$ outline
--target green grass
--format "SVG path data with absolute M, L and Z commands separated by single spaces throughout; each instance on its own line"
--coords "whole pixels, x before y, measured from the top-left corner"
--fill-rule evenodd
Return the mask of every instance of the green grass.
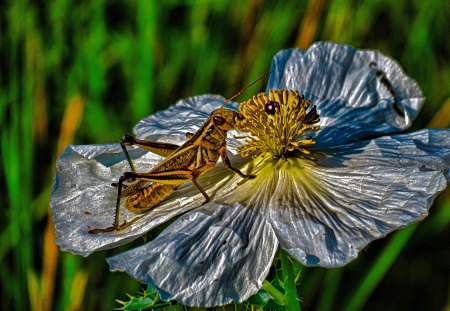
M 309 1 L 249 1 L 239 5 L 236 1 L 179 0 L 163 1 L 82 1 L 57 0 L 50 2 L 19 0 L 1 2 L 0 7 L 0 64 L 0 114 L 1 186 L 0 251 L 1 309 L 32 310 L 110 310 L 121 306 L 115 299 L 127 301 L 126 293 L 136 295 L 141 285 L 122 274 L 109 272 L 104 258 L 121 250 L 108 251 L 85 258 L 64 254 L 52 245 L 54 237 L 44 234 L 47 225 L 50 191 L 56 158 L 66 143 L 84 144 L 118 142 L 123 133 L 128 133 L 141 118 L 169 106 L 180 98 L 207 93 L 216 93 L 229 97 L 269 70 L 271 57 L 279 50 L 309 43 L 305 34 L 312 31 L 314 41 L 329 40 L 368 49 L 377 49 L 397 59 L 409 75 L 417 80 L 428 100 L 415 125 L 415 129 L 426 126 L 432 118 L 441 117 L 437 126 L 449 127 L 449 117 L 441 107 L 450 98 L 450 48 L 448 44 L 449 4 L 447 0 L 413 1 L 368 0 L 364 1 L 330 0 L 318 11 L 308 9 Z M 286 284 L 280 273 L 264 287 L 292 300 L 297 291 L 303 309 L 326 310 L 389 310 L 412 309 L 442 310 L 449 307 L 450 261 L 450 204 L 448 192 L 439 198 L 425 221 L 374 243 L 362 252 L 359 259 L 340 269 L 302 268 L 298 282 Z M 251 306 L 259 305 L 264 296 L 252 297 Z M 295 265 L 286 271 L 296 276 L 300 269 Z M 265 307 L 283 309 L 275 300 Z M 277 264 L 283 266 L 290 260 L 283 256 Z M 177 306 L 164 306 L 168 309 L 183 309 Z M 241 310 L 245 305 L 227 308 Z

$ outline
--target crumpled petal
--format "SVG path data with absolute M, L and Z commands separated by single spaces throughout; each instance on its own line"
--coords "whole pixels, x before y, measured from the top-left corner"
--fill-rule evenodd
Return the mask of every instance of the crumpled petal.
M 123 271 L 145 283 L 155 284 L 163 300 L 176 300 L 184 305 L 208 307 L 243 301 L 259 290 L 269 270 L 278 245 L 276 237 L 270 225 L 263 216 L 237 203 L 233 205 L 224 205 L 209 203 L 202 207 L 182 216 L 165 230 L 154 240 L 142 246 L 108 259 L 111 269 Z
M 310 162 L 294 160 L 289 171 L 280 170 L 277 181 L 278 187 L 270 203 L 270 220 L 282 247 L 303 264 L 310 266 L 335 267 L 342 266 L 355 258 L 360 250 L 373 240 L 425 217 L 435 197 L 446 188 L 449 175 L 450 159 L 450 131 L 425 130 L 412 134 L 383 137 L 370 141 L 357 142 L 327 150 L 327 154 L 318 154 L 316 160 Z M 282 196 L 275 194 L 282 191 Z
M 328 42 L 320 42 L 313 45 L 306 51 L 294 49 L 280 51 L 275 57 L 272 63 L 272 70 L 267 89 L 280 89 L 297 90 L 316 105 L 321 119 L 319 124 L 321 129 L 315 136 L 317 148 L 341 144 L 370 136 L 396 132 L 409 127 L 417 115 L 424 101 L 424 98 L 416 82 L 404 74 L 400 66 L 393 60 L 375 51 L 364 50 L 359 51 L 352 47 Z M 386 84 L 382 83 L 382 78 L 377 76 L 377 72 L 384 72 L 396 95 L 396 103 Z
M 115 232 L 91 234 L 87 230 L 94 228 L 107 228 L 113 224 L 117 189 L 111 186 L 112 182 L 117 182 L 122 173 L 130 170 L 119 144 L 103 145 L 67 146 L 63 153 L 58 160 L 51 198 L 51 205 L 55 227 L 57 243 L 62 250 L 86 256 L 95 251 L 112 248 L 126 243 L 138 237 L 153 228 L 179 214 L 199 206 L 204 199 L 197 189 L 190 183 L 181 186 L 171 197 L 143 215 L 141 219 L 125 230 Z M 179 101 L 176 105 L 165 111 L 143 120 L 146 125 L 145 130 L 140 128 L 141 122 L 136 128 L 137 132 L 156 141 L 162 141 L 179 144 L 186 140 L 185 133 L 189 130 L 195 131 L 200 123 L 204 122 L 209 115 L 205 111 L 217 108 L 226 100 L 218 96 L 204 95 Z M 129 151 L 138 172 L 145 172 L 164 158 L 138 148 L 129 148 Z M 122 207 L 121 221 L 132 219 L 139 215 L 129 212 Z M 224 168 L 217 168 L 217 171 L 222 172 Z M 207 184 L 200 178 L 199 183 Z M 174 124 L 174 120 L 179 120 L 178 124 Z

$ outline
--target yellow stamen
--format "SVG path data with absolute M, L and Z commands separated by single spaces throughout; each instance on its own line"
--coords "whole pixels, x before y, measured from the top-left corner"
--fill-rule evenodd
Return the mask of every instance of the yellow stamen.
M 269 90 L 269 97 L 264 93 L 260 93 L 254 96 L 248 101 L 241 103 L 238 111 L 244 118 L 236 122 L 237 129 L 241 131 L 250 133 L 244 145 L 236 149 L 243 157 L 250 156 L 254 158 L 264 156 L 268 153 L 277 158 L 285 158 L 291 155 L 298 154 L 309 154 L 308 146 L 315 144 L 315 140 L 310 137 L 304 137 L 305 134 L 314 132 L 318 130 L 320 126 L 312 125 L 320 121 L 315 106 L 307 112 L 311 104 L 311 100 L 305 100 L 297 91 L 277 90 Z

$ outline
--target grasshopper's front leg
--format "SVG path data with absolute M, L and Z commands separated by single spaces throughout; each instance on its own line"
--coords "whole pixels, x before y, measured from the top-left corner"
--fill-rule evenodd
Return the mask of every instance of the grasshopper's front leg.
M 247 175 L 242 173 L 242 172 L 231 165 L 231 161 L 230 161 L 226 147 L 226 145 L 223 145 L 219 150 L 224 166 L 229 169 L 233 171 L 243 178 L 247 178 L 252 179 L 256 177 L 255 175 L 249 174 Z

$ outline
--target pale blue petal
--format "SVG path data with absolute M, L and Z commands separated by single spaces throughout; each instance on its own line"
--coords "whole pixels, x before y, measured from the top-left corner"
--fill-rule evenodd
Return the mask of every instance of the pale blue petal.
M 380 137 L 374 140 L 362 141 L 352 143 L 340 146 L 331 147 L 322 153 L 318 159 L 317 164 L 324 167 L 346 166 L 357 167 L 365 167 L 373 165 L 384 165 L 400 167 L 408 167 L 417 168 L 426 171 L 441 171 L 446 175 L 450 165 L 450 130 L 428 129 L 411 133 Z
M 358 51 L 353 47 L 326 42 L 315 43 L 307 52 L 296 49 L 281 51 L 275 57 L 272 63 L 272 72 L 267 89 L 280 89 L 297 90 L 317 106 L 320 116 L 320 122 L 321 130 L 316 133 L 317 147 L 336 145 L 371 136 L 399 131 L 409 127 L 417 115 L 424 101 L 424 98 L 416 82 L 407 76 L 395 61 L 375 51 L 362 50 Z M 396 102 L 386 86 L 377 75 L 378 70 L 384 72 L 391 85 L 397 97 Z
M 262 216 L 239 204 L 231 205 L 222 205 L 210 203 L 181 217 L 164 231 L 154 240 L 142 246 L 108 259 L 111 269 L 123 271 L 145 283 L 150 283 L 156 286 L 163 300 L 176 300 L 184 305 L 208 307 L 246 300 L 251 295 L 256 293 L 261 287 L 264 279 L 269 271 L 278 243 L 274 233 L 270 226 Z
M 359 251 L 371 241 L 426 217 L 428 210 L 436 196 L 446 188 L 449 176 L 450 158 L 450 130 L 425 130 L 416 133 L 379 138 L 371 141 L 359 142 L 327 150 L 327 154 L 318 154 L 315 161 L 298 161 L 290 168 L 300 173 L 292 174 L 281 171 L 278 183 L 283 195 L 271 201 L 268 215 L 282 247 L 303 264 L 310 266 L 337 267 L 345 264 L 357 257 Z

